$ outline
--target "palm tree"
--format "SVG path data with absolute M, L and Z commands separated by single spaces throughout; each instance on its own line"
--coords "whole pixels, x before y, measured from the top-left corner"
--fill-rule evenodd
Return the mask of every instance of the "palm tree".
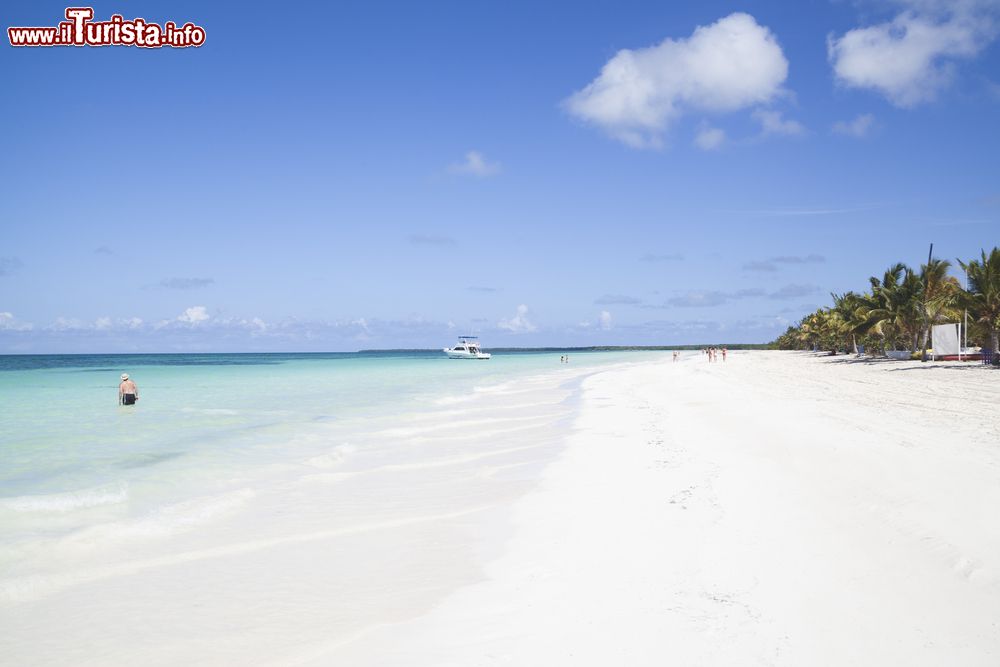
M 854 292 L 848 292 L 842 295 L 831 294 L 835 305 L 830 312 L 830 323 L 838 339 L 844 342 L 845 350 L 848 346 L 848 340 L 855 354 L 857 353 L 857 335 L 866 333 L 870 326 L 867 299 Z
M 881 280 L 875 277 L 870 277 L 871 295 L 867 297 L 868 310 L 867 315 L 868 330 L 882 336 L 894 349 L 900 338 L 906 341 L 911 350 L 916 350 L 922 322 L 919 304 L 922 287 L 920 279 L 912 269 L 904 264 L 898 263 L 886 270 Z
M 991 348 L 995 353 L 1000 347 L 998 340 L 1000 336 L 1000 248 L 994 247 L 989 256 L 982 250 L 980 260 L 973 260 L 966 264 L 959 259 L 959 263 L 967 274 L 969 290 L 962 293 L 962 304 L 969 312 L 976 322 L 983 324 L 989 333 L 991 340 Z
M 799 326 L 799 336 L 801 341 L 807 346 L 814 346 L 817 348 L 834 348 L 831 335 L 831 325 L 829 311 L 821 308 L 804 318 Z

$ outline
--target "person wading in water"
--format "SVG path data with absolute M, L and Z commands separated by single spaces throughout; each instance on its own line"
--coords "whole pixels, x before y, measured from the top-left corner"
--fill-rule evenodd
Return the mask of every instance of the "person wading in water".
M 129 377 L 127 373 L 121 374 L 121 382 L 119 386 L 119 403 L 122 405 L 133 405 L 139 400 L 139 393 L 136 385 Z

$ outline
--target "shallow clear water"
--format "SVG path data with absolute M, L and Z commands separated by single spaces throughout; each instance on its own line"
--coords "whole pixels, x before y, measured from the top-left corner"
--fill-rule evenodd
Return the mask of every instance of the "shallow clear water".
M 447 406 L 449 401 L 488 400 L 489 389 L 535 375 L 636 360 L 651 353 L 572 353 L 570 365 L 560 365 L 558 352 L 495 355 L 490 361 L 448 360 L 438 353 L 0 356 L 0 543 L 31 531 L 62 533 L 101 521 L 100 508 L 126 505 L 134 516 L 217 488 L 219 479 L 251 480 L 268 469 L 331 453 L 331 444 L 362 441 L 361 447 L 391 446 L 392 442 L 379 442 L 378 431 L 404 415 L 418 415 Z M 117 388 L 121 372 L 128 372 L 140 389 L 140 401 L 136 406 L 117 406 Z

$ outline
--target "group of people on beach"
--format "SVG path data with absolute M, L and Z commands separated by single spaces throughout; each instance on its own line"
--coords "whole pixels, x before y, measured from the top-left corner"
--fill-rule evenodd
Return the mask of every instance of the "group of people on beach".
M 560 363 L 569 363 L 569 355 L 561 355 L 560 359 Z
M 726 362 L 727 351 L 726 347 L 717 348 L 715 347 L 709 347 L 707 348 L 703 348 L 702 353 L 707 354 L 709 362 L 713 362 L 717 361 L 718 356 L 721 351 L 722 362 Z

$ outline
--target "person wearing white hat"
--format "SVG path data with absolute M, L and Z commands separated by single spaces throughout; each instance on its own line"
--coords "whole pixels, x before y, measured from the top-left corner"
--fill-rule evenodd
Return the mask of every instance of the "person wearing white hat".
M 137 387 L 133 381 L 129 379 L 129 375 L 126 373 L 121 374 L 121 382 L 119 386 L 119 403 L 122 405 L 133 405 L 139 400 L 139 393 Z

